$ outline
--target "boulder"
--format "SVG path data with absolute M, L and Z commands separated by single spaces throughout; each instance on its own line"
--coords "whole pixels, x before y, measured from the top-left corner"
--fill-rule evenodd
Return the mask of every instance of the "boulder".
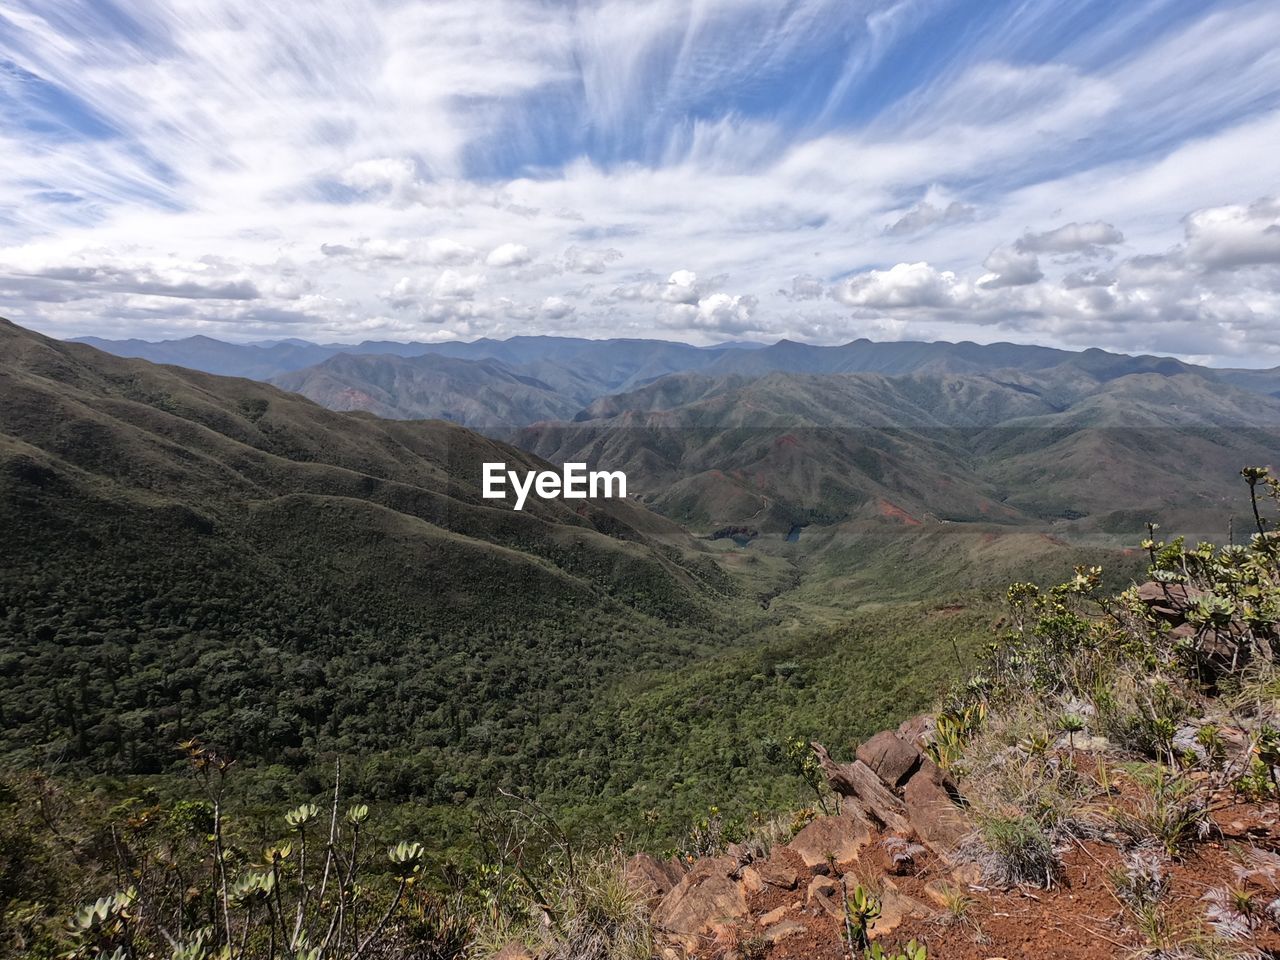
M 1105 753 L 1113 747 L 1110 740 L 1104 736 L 1098 735 L 1090 735 L 1086 733 L 1077 733 L 1072 736 L 1063 735 L 1055 743 L 1056 749 L 1072 749 L 1083 752 L 1094 753 Z
M 815 896 L 820 894 L 832 897 L 836 895 L 839 889 L 839 882 L 829 876 L 816 876 L 810 880 L 806 893 L 806 901 L 811 903 Z
M 941 856 L 948 857 L 972 829 L 968 819 L 955 800 L 955 785 L 938 766 L 926 758 L 917 772 L 908 781 L 903 792 L 903 800 L 911 825 L 923 842 Z
M 763 927 L 769 927 L 779 922 L 784 919 L 786 915 L 795 905 L 790 904 L 781 906 L 762 915 L 758 919 L 758 924 Z
M 1137 588 L 1138 599 L 1145 604 L 1153 615 L 1169 621 L 1180 621 L 1184 619 L 1187 611 L 1206 593 L 1183 584 L 1148 581 Z
M 862 849 L 871 842 L 872 826 L 853 804 L 845 804 L 842 813 L 837 816 L 825 816 L 816 818 L 809 823 L 793 838 L 788 847 L 801 857 L 807 867 L 826 866 L 832 859 L 837 864 L 847 864 L 857 860 Z
M 895 832 L 907 832 L 909 828 L 903 805 L 896 793 L 888 788 L 868 765 L 857 759 L 848 764 L 839 764 L 831 759 L 827 750 L 815 740 L 811 746 L 828 781 L 834 791 L 846 800 L 844 805 L 848 807 L 848 798 L 854 798 L 865 813 L 886 829 Z
M 711 930 L 715 924 L 744 918 L 748 911 L 745 894 L 741 885 L 731 877 L 739 865 L 731 858 L 706 858 L 698 861 L 662 899 L 653 912 L 652 921 L 655 928 L 676 938 L 688 949 L 694 949 L 700 937 Z
M 932 715 L 922 714 L 903 721 L 897 729 L 897 735 L 905 742 L 922 750 L 934 740 L 936 729 L 936 720 Z
M 673 860 L 661 861 L 646 853 L 638 853 L 631 857 L 624 866 L 623 874 L 625 882 L 630 889 L 648 901 L 652 907 L 665 896 L 680 880 L 684 872 L 678 863 Z
M 887 787 L 895 790 L 905 783 L 919 766 L 922 756 L 919 750 L 902 739 L 894 732 L 882 731 L 860 745 L 856 751 L 856 758 L 872 770 Z

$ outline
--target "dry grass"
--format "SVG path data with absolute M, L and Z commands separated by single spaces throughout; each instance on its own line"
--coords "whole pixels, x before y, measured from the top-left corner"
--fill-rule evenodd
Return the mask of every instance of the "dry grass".
M 542 888 L 546 904 L 528 902 L 524 917 L 493 920 L 479 927 L 476 939 L 480 957 L 496 951 L 512 941 L 523 943 L 542 960 L 649 960 L 653 955 L 653 941 L 647 903 L 624 882 L 622 855 L 610 851 L 578 864 L 573 873 L 560 868 Z

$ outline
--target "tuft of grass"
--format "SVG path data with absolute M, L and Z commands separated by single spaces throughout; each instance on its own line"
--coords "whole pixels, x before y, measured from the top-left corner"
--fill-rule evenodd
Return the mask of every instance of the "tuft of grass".
M 1195 782 L 1160 764 L 1124 764 L 1125 769 L 1140 790 L 1132 805 L 1112 809 L 1111 819 L 1117 831 L 1136 845 L 1158 845 L 1168 857 L 1177 858 L 1193 841 L 1206 839 L 1213 827 L 1204 799 Z
M 1025 814 L 1001 815 L 986 814 L 979 818 L 981 838 L 987 852 L 978 859 L 985 872 L 993 881 L 1005 886 L 1028 884 L 1045 887 L 1050 887 L 1061 873 L 1061 862 L 1048 835 L 1036 819 Z
M 975 899 L 968 895 L 961 886 L 953 884 L 944 884 L 939 889 L 940 899 L 944 911 L 942 922 L 949 924 L 961 924 L 969 921 L 969 912 L 976 903 Z
M 624 860 L 617 852 L 605 851 L 577 862 L 573 869 L 558 869 L 539 886 L 540 897 L 530 899 L 519 916 L 501 915 L 480 926 L 476 938 L 481 957 L 513 941 L 525 944 L 540 958 L 547 960 L 650 960 L 654 949 L 647 903 L 624 881 Z

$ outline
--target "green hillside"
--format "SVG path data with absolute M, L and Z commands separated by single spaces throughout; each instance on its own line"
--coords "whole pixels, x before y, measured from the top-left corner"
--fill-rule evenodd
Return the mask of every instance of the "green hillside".
M 173 766 L 175 742 L 196 734 L 250 760 L 281 762 L 298 770 L 334 752 L 392 753 L 412 774 L 405 791 L 447 801 L 509 771 L 532 786 L 548 749 L 543 741 L 607 684 L 636 670 L 677 666 L 734 640 L 734 586 L 680 529 L 632 503 L 537 502 L 521 513 L 479 497 L 480 463 L 492 460 L 535 466 L 534 458 L 446 423 L 392 422 L 334 413 L 265 385 L 109 357 L 84 346 L 54 342 L 5 323 L 0 326 L 0 579 L 0 750 L 12 761 L 35 764 L 51 756 L 88 770 L 153 773 Z

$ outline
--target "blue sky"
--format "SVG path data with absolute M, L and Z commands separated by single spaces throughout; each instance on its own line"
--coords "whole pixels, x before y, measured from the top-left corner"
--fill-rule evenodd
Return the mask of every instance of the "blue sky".
M 510 0 L 399 2 L 9 0 L 0 16 L 0 313 L 55 335 L 174 336 L 443 339 L 535 333 L 720 340 L 976 339 L 1170 353 L 1219 363 L 1280 365 L 1280 10 L 1274 3 L 843 0 L 552 3 Z

